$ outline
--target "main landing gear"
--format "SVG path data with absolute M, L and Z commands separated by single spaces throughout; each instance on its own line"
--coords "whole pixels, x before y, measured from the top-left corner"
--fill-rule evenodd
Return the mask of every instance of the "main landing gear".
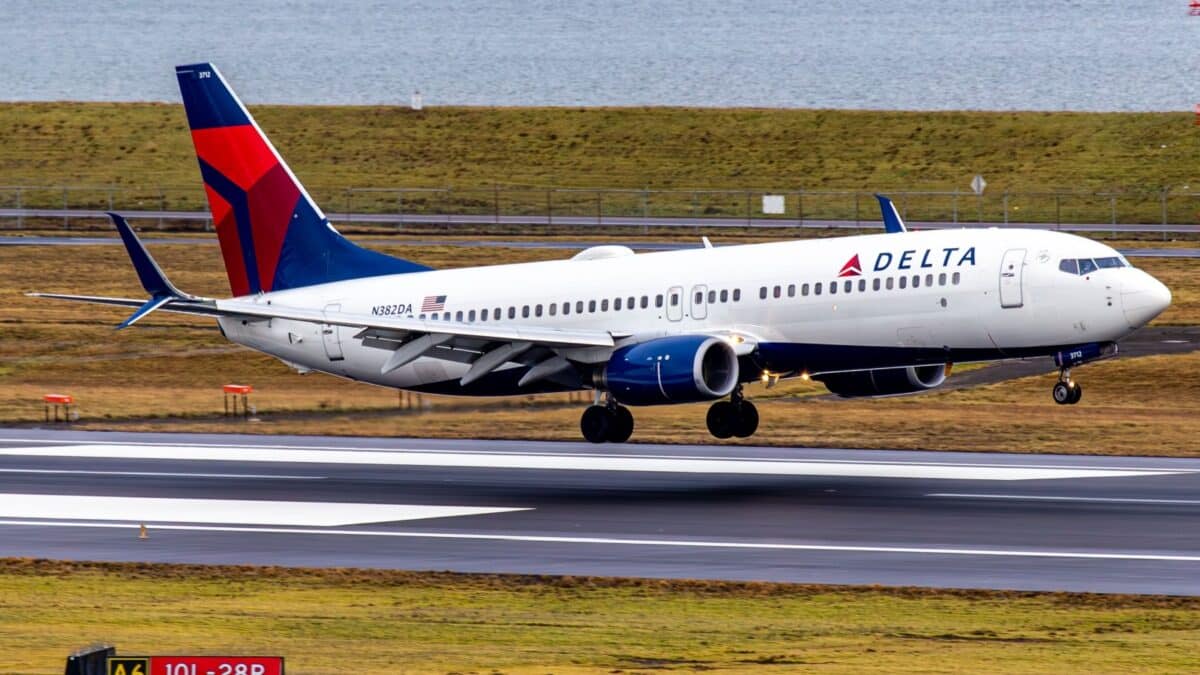
M 1055 402 L 1061 405 L 1073 405 L 1079 402 L 1082 396 L 1082 386 L 1070 379 L 1070 368 L 1064 368 L 1060 370 L 1059 380 L 1054 386 L 1052 390 L 1052 395 Z
M 729 401 L 720 401 L 713 403 L 707 414 L 707 427 L 711 434 L 718 439 L 726 439 L 731 437 L 746 438 L 754 434 L 759 424 L 759 416 L 756 408 L 753 403 L 744 399 L 741 384 L 732 393 Z
M 590 406 L 585 410 L 581 418 L 580 426 L 584 437 L 587 441 L 594 443 L 624 443 L 629 439 L 634 428 L 634 421 L 629 409 L 618 404 L 609 396 L 604 406 L 598 403 Z

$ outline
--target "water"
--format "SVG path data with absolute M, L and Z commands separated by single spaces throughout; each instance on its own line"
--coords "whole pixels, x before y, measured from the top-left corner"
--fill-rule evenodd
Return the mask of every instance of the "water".
M 56 2 L 52 0 L 3 0 L 0 4 L 0 100 L 178 101 L 172 66 L 205 59 L 215 62 L 249 103 L 407 103 L 413 90 L 421 90 L 427 104 L 597 106 L 649 105 L 941 109 L 1138 111 L 1189 110 L 1199 101 L 1200 17 L 1188 17 L 1186 0 L 975 2 L 731 0 L 712 2 L 682 0 L 620 1 L 489 0 L 485 2 L 257 0 Z

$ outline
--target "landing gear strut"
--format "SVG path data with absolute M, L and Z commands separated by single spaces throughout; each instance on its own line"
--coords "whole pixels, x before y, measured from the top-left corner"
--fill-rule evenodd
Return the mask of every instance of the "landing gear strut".
M 1057 404 L 1064 405 L 1073 405 L 1079 402 L 1082 396 L 1082 386 L 1070 379 L 1070 368 L 1061 368 L 1059 378 L 1052 390 L 1053 399 Z
M 610 395 L 604 405 L 598 403 L 588 407 L 582 415 L 580 425 L 583 436 L 588 441 L 594 443 L 610 442 L 615 443 L 625 443 L 630 437 L 634 427 L 634 421 L 629 409 L 616 403 Z
M 741 386 L 739 384 L 732 394 L 729 401 L 720 401 L 713 403 L 707 414 L 707 427 L 713 436 L 720 439 L 725 439 L 735 436 L 741 438 L 747 438 L 754 434 L 759 424 L 759 415 L 754 404 L 744 399 Z

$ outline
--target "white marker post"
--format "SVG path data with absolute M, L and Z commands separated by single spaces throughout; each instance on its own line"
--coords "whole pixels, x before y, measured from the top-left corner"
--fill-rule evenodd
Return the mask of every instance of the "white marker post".
M 978 216 L 978 222 L 982 224 L 982 199 L 983 193 L 987 185 L 987 183 L 983 176 L 976 174 L 970 184 L 972 189 L 977 196 Z

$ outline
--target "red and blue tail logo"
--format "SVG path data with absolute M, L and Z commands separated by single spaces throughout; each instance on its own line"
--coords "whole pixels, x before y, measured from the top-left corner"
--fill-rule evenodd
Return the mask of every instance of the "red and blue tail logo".
M 234 296 L 315 285 L 348 279 L 427 270 L 424 266 L 358 247 L 335 231 L 214 66 L 206 63 L 176 67 L 176 72 L 219 243 Z
M 855 255 L 843 265 L 838 275 L 839 278 L 843 277 L 860 276 L 862 272 L 858 254 L 853 254 Z

